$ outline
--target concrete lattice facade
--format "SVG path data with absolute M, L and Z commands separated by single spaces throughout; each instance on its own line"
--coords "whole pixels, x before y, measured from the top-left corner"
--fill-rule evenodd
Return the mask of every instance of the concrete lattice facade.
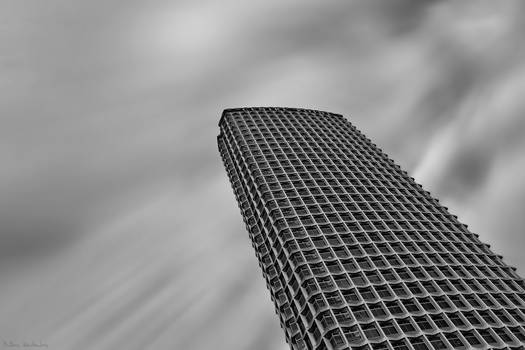
M 525 285 L 523 280 L 506 264 L 472 233 L 342 116 L 313 110 L 284 108 L 240 108 L 225 110 L 220 121 L 219 149 L 256 253 L 288 342 L 292 349 L 471 349 L 525 349 Z

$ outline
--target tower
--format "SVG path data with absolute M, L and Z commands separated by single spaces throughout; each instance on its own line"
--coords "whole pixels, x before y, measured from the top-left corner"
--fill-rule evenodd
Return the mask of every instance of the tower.
M 269 107 L 228 109 L 224 111 L 220 121 L 219 149 L 256 254 L 287 340 L 292 349 L 378 349 L 413 350 L 440 349 L 525 349 L 525 284 L 521 277 L 473 233 L 351 124 L 340 115 L 315 110 Z

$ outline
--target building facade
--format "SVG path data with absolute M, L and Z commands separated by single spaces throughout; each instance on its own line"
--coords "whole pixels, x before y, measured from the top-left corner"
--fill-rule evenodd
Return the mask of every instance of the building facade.
M 269 107 L 229 109 L 224 111 L 220 121 L 219 149 L 256 254 L 288 343 L 292 349 L 386 349 L 405 350 L 448 349 L 525 349 L 525 283 L 521 277 L 473 233 L 351 124 L 340 115 L 313 110 Z

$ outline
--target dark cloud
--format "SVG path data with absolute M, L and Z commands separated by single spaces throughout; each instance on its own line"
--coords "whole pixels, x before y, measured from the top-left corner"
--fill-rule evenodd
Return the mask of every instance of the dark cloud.
M 472 192 L 477 190 L 479 186 L 483 185 L 490 169 L 491 164 L 490 159 L 490 155 L 480 151 L 476 151 L 474 152 L 465 152 L 457 155 L 450 167 L 450 171 L 447 175 L 448 183 L 449 188 L 443 191 L 459 191 Z

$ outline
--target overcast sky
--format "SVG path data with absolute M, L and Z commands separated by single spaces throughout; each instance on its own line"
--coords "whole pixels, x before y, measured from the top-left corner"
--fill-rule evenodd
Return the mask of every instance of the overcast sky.
M 521 273 L 525 272 L 524 244 L 525 208 L 525 7 L 520 1 L 267 1 L 133 1 L 3 0 L 0 5 L 0 337 L 3 342 L 45 342 L 50 349 L 228 349 L 283 350 L 287 347 L 217 150 L 218 119 L 223 108 L 245 106 L 284 106 L 320 109 L 344 115 L 446 205 Z

